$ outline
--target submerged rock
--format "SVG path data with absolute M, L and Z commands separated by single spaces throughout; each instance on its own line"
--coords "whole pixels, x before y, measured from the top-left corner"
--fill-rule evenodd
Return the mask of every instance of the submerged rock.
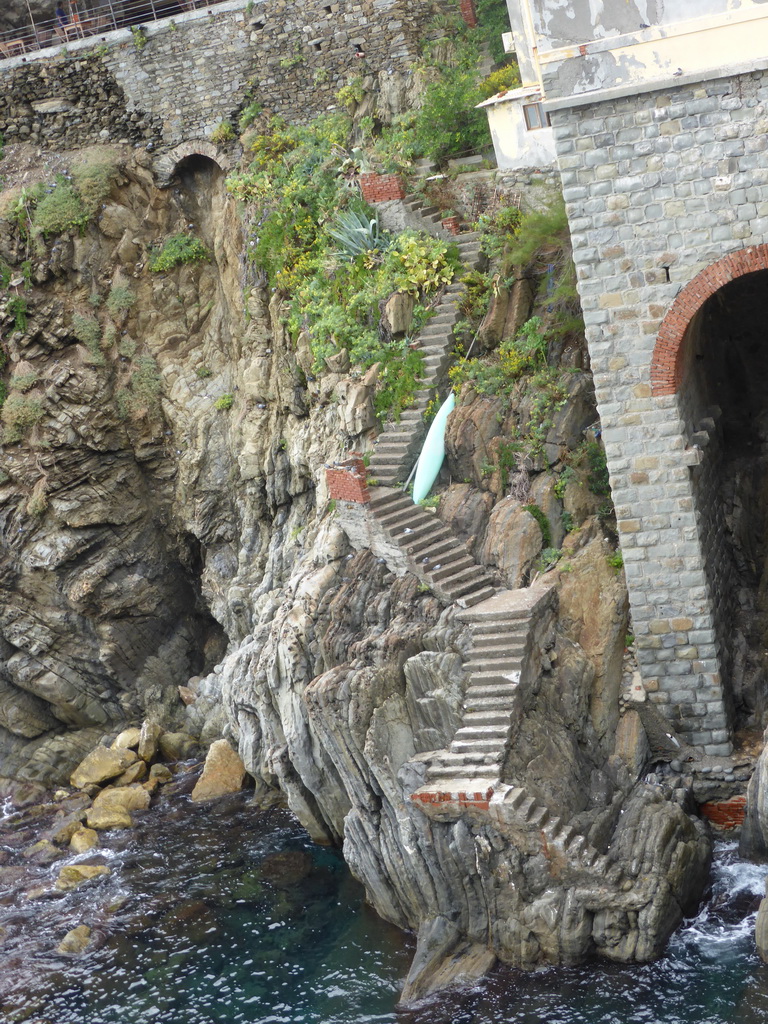
M 57 947 L 57 952 L 65 954 L 78 954 L 83 952 L 91 942 L 91 928 L 85 925 L 79 925 L 66 934 Z
M 81 885 L 96 878 L 110 874 L 109 866 L 101 865 L 74 864 L 64 866 L 59 873 L 55 886 L 57 890 L 67 891 L 77 888 Z

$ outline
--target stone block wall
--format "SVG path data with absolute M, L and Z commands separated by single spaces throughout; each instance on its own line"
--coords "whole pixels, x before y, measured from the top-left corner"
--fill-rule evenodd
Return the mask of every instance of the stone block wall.
M 427 22 L 440 8 L 430 0 L 415 5 L 397 0 L 259 0 L 255 4 L 231 0 L 206 10 L 199 10 L 142 26 L 145 44 L 138 48 L 128 28 L 70 43 L 65 53 L 59 47 L 3 62 L 0 114 L 7 136 L 29 137 L 34 130 L 47 142 L 49 117 L 39 129 L 31 127 L 28 106 L 18 100 L 50 101 L 65 98 L 71 106 L 59 110 L 63 135 L 77 128 L 86 143 L 119 136 L 136 142 L 137 133 L 113 129 L 111 122 L 121 118 L 134 126 L 141 122 L 138 137 L 159 125 L 163 145 L 170 147 L 196 137 L 205 138 L 220 121 L 236 119 L 241 109 L 252 100 L 294 122 L 307 120 L 325 111 L 339 108 L 336 95 L 341 87 L 356 79 L 387 80 L 394 75 L 407 76 L 417 56 Z M 84 61 L 89 67 L 89 84 L 68 81 Z M 90 86 L 97 67 L 101 75 L 101 91 Z M 119 104 L 113 103 L 114 83 L 119 87 Z
M 730 254 L 735 274 L 755 265 L 747 250 L 763 245 L 768 234 L 768 72 L 752 73 L 551 112 L 597 395 L 612 484 L 643 680 L 650 696 L 690 741 L 715 755 L 730 750 L 719 631 L 728 599 L 726 581 L 706 571 L 718 561 L 714 548 L 722 535 L 708 490 L 705 448 L 700 467 L 690 455 L 690 408 L 675 372 L 678 344 L 663 327 L 679 293 L 693 300 L 676 323 L 680 340 L 693 313 L 710 293 L 691 285 L 699 274 Z

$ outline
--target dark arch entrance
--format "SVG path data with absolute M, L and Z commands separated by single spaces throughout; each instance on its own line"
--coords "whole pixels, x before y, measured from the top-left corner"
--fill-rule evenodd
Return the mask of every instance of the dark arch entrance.
M 758 722 L 768 708 L 768 508 L 768 269 L 746 270 L 714 288 L 690 318 L 674 354 L 674 372 L 680 410 L 689 442 L 702 448 L 702 463 L 692 473 L 694 500 L 723 655 L 723 665 L 730 684 L 735 726 Z M 740 266 L 747 268 L 763 257 L 754 249 Z M 712 283 L 723 277 L 712 276 Z

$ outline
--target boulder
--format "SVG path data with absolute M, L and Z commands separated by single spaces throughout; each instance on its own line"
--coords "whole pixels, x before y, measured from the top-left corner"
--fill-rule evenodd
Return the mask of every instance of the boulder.
M 162 783 L 172 782 L 174 776 L 165 764 L 154 764 L 150 769 L 149 775 L 150 779 Z
M 213 743 L 209 749 L 202 775 L 193 789 L 191 796 L 193 801 L 201 801 L 216 798 L 239 791 L 242 787 L 246 774 L 244 765 L 238 754 L 225 739 Z
M 113 829 L 129 828 L 133 826 L 133 821 L 129 813 L 123 809 L 115 808 L 90 808 L 87 813 L 87 823 L 89 828 L 103 831 Z
M 57 890 L 69 891 L 77 888 L 81 885 L 95 878 L 110 874 L 109 866 L 101 865 L 72 864 L 62 867 L 55 884 Z
M 98 784 L 118 776 L 137 760 L 137 755 L 134 751 L 123 748 L 111 749 L 104 746 L 98 746 L 88 754 L 71 775 L 69 783 L 76 788 L 84 788 L 89 785 Z
M 32 863 L 40 865 L 46 865 L 51 863 L 62 856 L 64 852 L 47 839 L 43 839 L 35 843 L 23 850 L 22 856 Z
M 160 752 L 164 760 L 173 762 L 185 759 L 195 755 L 199 749 L 197 741 L 187 733 L 179 732 L 164 732 L 161 736 L 159 742 Z
M 400 292 L 394 292 L 386 301 L 383 312 L 383 324 L 390 334 L 394 335 L 407 333 L 411 327 L 415 303 L 415 298 L 408 293 Z
M 156 723 L 150 721 L 146 721 L 142 724 L 138 748 L 138 755 L 145 762 L 150 762 L 156 757 L 159 746 L 159 741 L 163 732 L 162 728 Z
M 140 727 L 131 727 L 122 731 L 116 738 L 111 745 L 112 749 L 126 748 L 127 749 L 138 749 L 141 732 Z
M 401 995 L 400 1004 L 407 1005 L 420 1001 L 433 993 L 450 987 L 474 985 L 496 964 L 496 955 L 484 945 L 469 942 L 463 939 L 457 925 L 442 915 L 423 923 L 419 929 L 416 951 Z
M 542 531 L 534 516 L 523 508 L 515 498 L 506 498 L 496 504 L 489 519 L 480 559 L 487 565 L 494 566 L 503 574 L 506 585 L 512 589 L 519 588 L 530 573 L 542 547 Z
M 150 794 L 140 785 L 134 784 L 129 786 L 105 789 L 94 799 L 93 806 L 90 810 L 102 811 L 107 810 L 122 810 L 128 812 L 138 810 L 143 810 L 149 807 L 151 800 Z
M 147 777 L 148 771 L 146 761 L 140 760 L 130 766 L 130 767 L 113 781 L 113 785 L 118 786 L 127 786 L 142 781 Z
M 86 852 L 98 845 L 98 835 L 93 829 L 82 827 L 72 835 L 69 846 L 72 852 L 78 854 Z
M 91 941 L 91 929 L 85 925 L 79 925 L 67 933 L 57 947 L 57 952 L 64 954 L 81 954 Z

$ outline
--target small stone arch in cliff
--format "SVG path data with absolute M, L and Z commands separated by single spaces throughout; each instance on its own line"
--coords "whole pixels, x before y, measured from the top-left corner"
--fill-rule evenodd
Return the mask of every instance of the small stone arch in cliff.
M 160 187 L 168 187 L 181 165 L 201 159 L 212 161 L 223 173 L 230 169 L 230 161 L 227 155 L 212 143 L 206 140 L 193 140 L 180 144 L 157 158 L 154 164 L 155 175 Z
M 685 363 L 684 356 L 685 347 L 683 343 L 689 326 L 704 303 L 722 287 L 742 276 L 763 270 L 768 270 L 768 243 L 739 250 L 726 256 L 707 267 L 693 278 L 677 296 L 663 321 L 656 340 L 651 366 L 652 395 L 659 396 L 675 394 L 679 389 L 682 382 Z

